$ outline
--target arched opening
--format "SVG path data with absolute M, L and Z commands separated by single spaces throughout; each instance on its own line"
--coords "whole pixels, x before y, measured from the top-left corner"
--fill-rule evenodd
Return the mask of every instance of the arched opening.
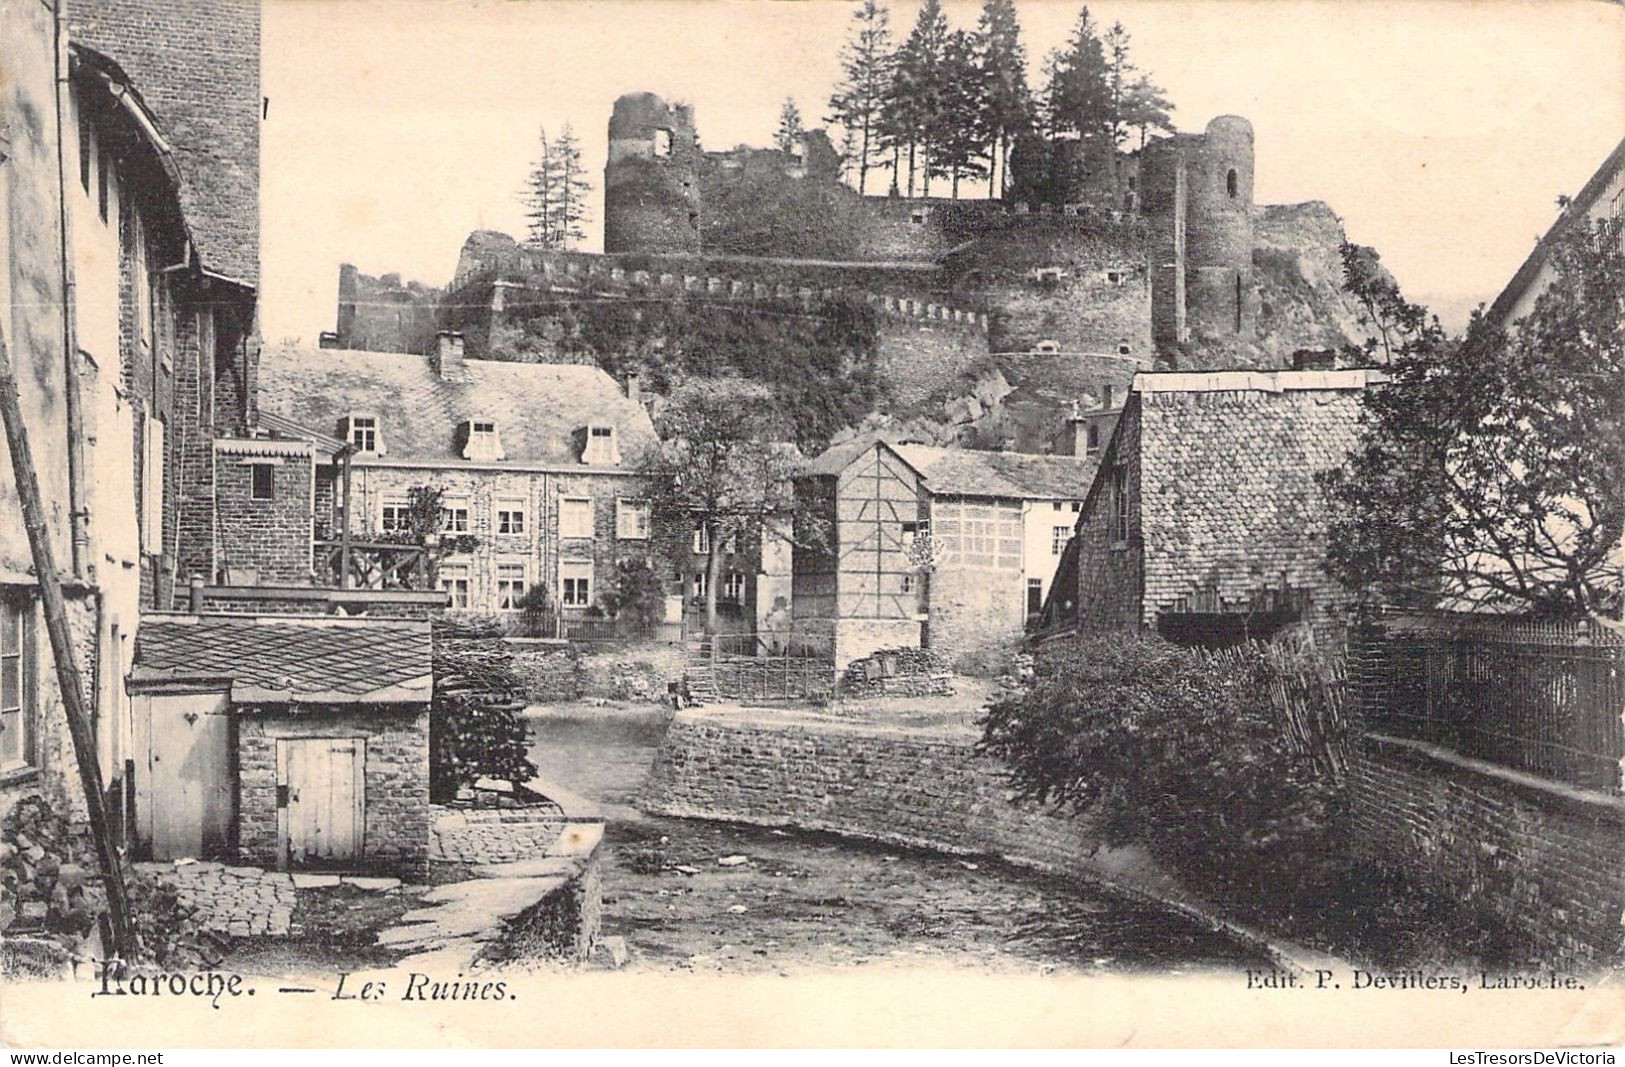
M 1226 178 L 1226 187 L 1228 195 L 1232 199 L 1236 197 L 1238 193 L 1238 178 L 1237 171 L 1233 168 L 1228 171 Z

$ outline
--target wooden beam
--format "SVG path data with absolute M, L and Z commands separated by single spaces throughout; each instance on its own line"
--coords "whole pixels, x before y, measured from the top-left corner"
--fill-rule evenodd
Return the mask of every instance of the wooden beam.
M 69 627 L 60 574 L 57 569 L 34 460 L 22 414 L 16 375 L 9 357 L 4 335 L 0 330 L 0 415 L 11 457 L 15 482 L 39 587 L 60 690 L 107 897 L 116 956 L 127 962 L 134 961 L 138 948 L 129 920 L 128 900 L 120 862 L 107 820 L 99 761 L 94 736 L 85 704 L 85 690 Z

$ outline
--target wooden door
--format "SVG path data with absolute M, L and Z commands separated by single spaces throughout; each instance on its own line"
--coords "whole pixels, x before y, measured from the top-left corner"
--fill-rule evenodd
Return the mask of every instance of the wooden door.
M 277 742 L 277 779 L 280 866 L 340 866 L 356 861 L 363 855 L 365 739 L 359 738 L 323 738 L 282 739 Z
M 136 823 L 155 861 L 221 854 L 228 846 L 234 811 L 234 789 L 229 761 L 230 725 L 227 696 L 221 692 L 157 693 L 143 696 L 136 710 Z

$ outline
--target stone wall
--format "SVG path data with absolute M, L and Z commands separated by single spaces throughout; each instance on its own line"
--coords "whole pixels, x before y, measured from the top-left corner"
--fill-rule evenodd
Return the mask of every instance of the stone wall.
M 1171 900 L 1189 896 L 1136 850 L 1109 850 L 1088 820 L 1015 804 L 1001 765 L 974 752 L 975 731 L 965 727 L 900 727 L 805 713 L 702 707 L 679 711 L 671 723 L 639 805 L 651 813 L 823 830 L 905 846 L 962 854 L 986 854 L 1046 872 L 1107 879 Z
M 523 684 L 526 698 L 534 702 L 566 701 L 579 699 L 583 691 L 583 675 L 580 652 L 576 646 L 561 640 L 510 638 L 505 641 L 506 649 L 512 656 L 510 668 Z
M 1359 742 L 1349 778 L 1356 847 L 1374 862 L 1397 867 L 1412 880 L 1509 931 L 1519 948 L 1552 963 L 1618 959 L 1622 945 L 1622 921 L 1625 911 L 1625 800 L 1583 791 L 1453 753 L 1430 744 L 1371 734 Z
M 1024 583 L 1020 569 L 941 565 L 929 578 L 929 617 L 928 646 L 951 662 L 963 655 L 996 646 L 1014 644 L 1022 635 L 1026 616 Z
M 429 776 L 429 716 L 426 706 L 409 709 L 329 712 L 311 711 L 291 715 L 280 710 L 249 712 L 238 715 L 238 796 L 239 852 L 244 859 L 267 867 L 277 867 L 276 741 L 280 739 L 315 737 L 366 739 L 363 856 L 362 865 L 387 867 L 410 872 L 420 869 L 426 860 L 430 833 Z
M 438 304 L 443 294 L 440 290 L 412 281 L 404 282 L 399 274 L 392 273 L 377 277 L 364 274 L 351 264 L 342 264 L 340 268 L 335 346 L 342 349 L 429 354 L 436 342 Z
M 950 675 L 950 665 L 934 652 L 915 648 L 901 648 L 881 651 L 848 664 L 841 678 L 839 688 L 841 696 L 849 698 L 892 696 L 916 697 L 923 696 L 948 696 L 954 692 Z

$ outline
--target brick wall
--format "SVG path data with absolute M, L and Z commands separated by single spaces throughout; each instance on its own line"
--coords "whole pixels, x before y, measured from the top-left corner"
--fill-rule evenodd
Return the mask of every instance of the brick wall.
M 277 864 L 276 740 L 308 737 L 365 738 L 364 864 L 386 866 L 413 872 L 426 862 L 430 828 L 429 781 L 429 716 L 426 706 L 409 710 L 385 710 L 288 713 L 262 710 L 238 716 L 238 802 L 239 852 L 244 859 L 270 868 Z
M 1612 959 L 1619 956 L 1625 907 L 1625 800 L 1559 786 L 1531 776 L 1460 756 L 1431 745 L 1372 734 L 1362 739 L 1351 762 L 1349 783 L 1356 847 L 1375 862 L 1396 867 L 1428 890 L 1462 904 L 1506 930 L 1523 949 L 1550 962 Z
M 312 463 L 309 457 L 287 456 L 272 457 L 221 453 L 217 470 L 217 508 L 220 554 L 225 566 L 257 568 L 260 585 L 309 585 L 312 580 Z M 253 499 L 254 467 L 267 464 L 271 473 L 271 499 Z

